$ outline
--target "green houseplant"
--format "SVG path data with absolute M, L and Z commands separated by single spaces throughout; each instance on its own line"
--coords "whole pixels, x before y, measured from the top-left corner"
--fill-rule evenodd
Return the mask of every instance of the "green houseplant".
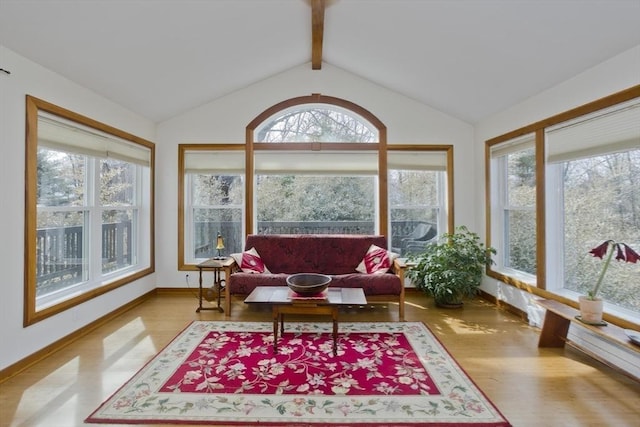
M 472 232 L 465 226 L 458 226 L 453 233 L 444 233 L 436 243 L 428 245 L 422 253 L 410 257 L 408 261 L 411 266 L 406 275 L 413 281 L 417 288 L 432 296 L 436 305 L 448 307 L 455 306 L 461 306 L 464 298 L 476 295 L 484 272 L 487 266 L 493 263 L 491 255 L 496 253 L 494 248 L 486 248 L 477 234 Z

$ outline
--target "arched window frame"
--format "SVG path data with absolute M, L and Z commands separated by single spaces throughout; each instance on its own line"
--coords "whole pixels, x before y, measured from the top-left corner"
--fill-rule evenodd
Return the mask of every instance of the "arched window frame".
M 386 152 L 387 146 L 387 130 L 385 125 L 373 114 L 359 105 L 343 99 L 319 94 L 313 94 L 289 99 L 274 105 L 261 113 L 248 124 L 246 130 L 246 171 L 254 171 L 255 151 L 285 150 L 290 151 L 321 151 L 325 150 L 350 152 L 359 151 L 368 152 L 377 151 L 378 157 L 379 184 L 378 188 L 379 210 L 379 234 L 388 235 L 387 158 Z M 267 120 L 282 111 L 297 106 L 307 104 L 326 104 L 343 108 L 361 117 L 372 125 L 378 131 L 378 143 L 321 142 L 279 143 L 275 144 L 255 142 L 255 130 Z M 255 185 L 253 173 L 247 173 L 245 184 L 246 201 L 253 201 Z M 247 203 L 247 209 L 245 217 L 245 228 L 248 232 L 254 229 L 254 208 L 253 203 Z

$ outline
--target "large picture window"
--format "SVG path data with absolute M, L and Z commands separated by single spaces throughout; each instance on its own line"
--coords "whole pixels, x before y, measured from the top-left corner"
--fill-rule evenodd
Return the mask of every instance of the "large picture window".
M 589 255 L 590 250 L 607 240 L 626 243 L 635 250 L 640 250 L 640 103 L 640 85 L 498 137 L 486 142 L 488 235 L 491 244 L 498 249 L 498 263 L 487 274 L 504 282 L 518 286 L 546 298 L 554 298 L 576 306 L 578 298 L 592 288 L 602 267 L 602 260 Z M 640 272 L 638 264 L 613 261 L 610 266 L 599 294 L 605 301 L 605 319 L 626 327 L 634 327 L 640 323 Z
M 601 261 L 585 254 L 592 248 L 609 239 L 629 244 L 636 252 L 640 250 L 640 143 L 640 98 L 553 126 L 546 131 L 547 157 L 547 188 L 558 188 L 556 192 L 547 192 L 547 217 L 555 219 L 554 236 L 547 235 L 547 253 L 558 255 L 548 271 L 548 289 L 561 294 L 576 297 L 590 289 L 602 265 Z M 640 318 L 640 270 L 637 264 L 613 262 L 607 272 L 606 283 L 599 294 L 608 305 L 610 310 Z
M 35 98 L 27 97 L 27 120 L 28 126 L 26 168 L 27 172 L 26 193 L 25 323 L 29 324 L 152 272 L 153 237 L 152 228 L 152 182 L 153 144 Z

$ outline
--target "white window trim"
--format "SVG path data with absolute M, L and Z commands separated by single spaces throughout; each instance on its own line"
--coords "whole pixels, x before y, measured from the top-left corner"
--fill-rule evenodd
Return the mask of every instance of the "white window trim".
M 507 155 L 533 147 L 530 143 L 516 143 L 512 140 L 503 144 L 499 144 L 491 149 L 492 154 L 500 154 L 490 159 L 491 187 L 491 246 L 501 255 L 496 258 L 492 270 L 505 276 L 511 277 L 532 286 L 537 286 L 537 276 L 529 273 L 506 266 L 506 260 L 509 256 L 509 249 L 506 224 L 507 212 L 516 211 L 525 211 L 536 212 L 536 206 L 515 206 L 508 203 L 507 183 L 508 179 L 508 172 Z M 531 135 L 527 135 L 522 139 L 531 139 Z
M 35 311 L 37 312 L 83 294 L 136 272 L 144 269 L 150 258 L 148 246 L 139 244 L 141 240 L 140 230 L 149 228 L 140 225 L 140 221 L 147 217 L 141 215 L 143 204 L 142 195 L 146 193 L 142 190 L 144 185 L 148 185 L 141 166 L 134 163 L 136 167 L 136 176 L 134 192 L 134 204 L 130 205 L 113 207 L 100 205 L 98 194 L 100 182 L 100 158 L 86 157 L 85 199 L 82 206 L 37 206 L 38 212 L 84 212 L 84 229 L 88 236 L 86 242 L 89 246 L 83 245 L 83 259 L 87 266 L 86 279 L 62 289 L 40 296 L 36 296 Z M 102 244 L 101 237 L 93 238 L 91 236 L 102 236 L 102 214 L 104 210 L 123 209 L 132 210 L 132 265 L 112 272 L 102 273 Z M 66 152 L 73 154 L 72 150 Z

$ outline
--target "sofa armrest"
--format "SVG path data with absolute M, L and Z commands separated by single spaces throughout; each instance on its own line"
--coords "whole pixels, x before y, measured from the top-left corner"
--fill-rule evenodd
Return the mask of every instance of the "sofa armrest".
M 404 259 L 396 258 L 393 262 L 391 269 L 391 272 L 397 276 L 398 276 L 404 288 L 404 280 L 405 272 L 407 268 L 406 260 Z

